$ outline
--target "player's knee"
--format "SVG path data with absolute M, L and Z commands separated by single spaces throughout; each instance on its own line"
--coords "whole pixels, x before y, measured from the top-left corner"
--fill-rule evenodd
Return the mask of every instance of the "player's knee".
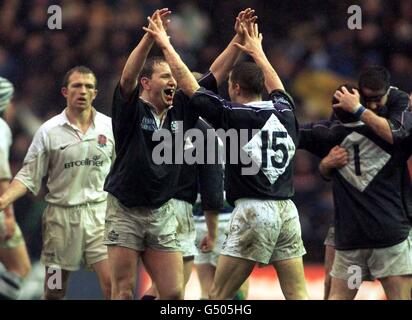
M 163 291 L 165 292 L 159 292 L 160 299 L 171 300 L 183 300 L 184 298 L 184 291 L 182 286 L 178 286 L 174 288 L 168 288 L 170 289 Z
M 120 290 L 119 292 L 114 294 L 114 296 L 112 296 L 113 299 L 118 300 L 133 300 L 134 298 L 134 296 L 132 290 Z
M 298 290 L 300 291 L 292 292 L 288 292 L 284 294 L 287 301 L 288 300 L 307 300 L 310 298 L 305 290 Z
M 107 300 L 111 299 L 111 283 L 110 278 L 106 279 L 105 279 L 102 284 L 102 291 L 105 299 Z
M 210 288 L 209 296 L 209 300 L 219 300 L 224 299 L 221 295 L 221 290 L 220 290 L 214 285 L 213 284 L 211 290 Z
M 167 292 L 163 297 L 159 297 L 162 299 L 169 300 L 183 300 L 184 298 L 183 290 L 173 290 L 169 292 Z
M 111 289 L 111 298 L 115 300 L 133 300 L 134 298 L 134 293 L 133 295 L 134 288 L 132 284 L 128 282 L 122 282 L 118 283 L 113 283 Z
M 286 300 L 308 300 L 309 296 L 307 292 L 305 283 L 298 283 L 300 284 L 296 284 L 293 286 L 283 289 L 284 297 L 285 295 Z

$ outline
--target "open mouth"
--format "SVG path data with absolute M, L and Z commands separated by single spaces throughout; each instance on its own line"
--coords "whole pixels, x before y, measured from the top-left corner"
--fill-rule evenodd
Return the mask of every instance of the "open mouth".
M 163 92 L 164 94 L 167 99 L 173 99 L 174 93 L 175 93 L 175 89 L 171 88 L 167 88 L 163 90 Z

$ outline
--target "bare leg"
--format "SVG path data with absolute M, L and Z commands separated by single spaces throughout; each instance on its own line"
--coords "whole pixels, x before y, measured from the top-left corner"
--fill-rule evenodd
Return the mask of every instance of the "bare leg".
M 331 288 L 331 278 L 330 273 L 332 269 L 334 259 L 335 255 L 335 248 L 332 246 L 326 245 L 325 248 L 325 253 L 324 268 L 325 272 L 324 289 L 324 300 L 327 300 L 329 296 Z
M 159 294 L 159 299 L 165 299 L 176 300 L 183 299 L 184 294 L 183 285 L 184 278 L 183 271 L 183 260 L 181 252 L 160 251 L 151 249 L 147 249 L 143 255 L 143 261 L 148 272 L 153 282 L 156 283 Z
M 412 276 L 392 276 L 380 279 L 379 279 L 384 289 L 386 295 L 389 300 L 411 300 L 412 280 Z
M 23 278 L 29 273 L 31 269 L 31 265 L 30 261 L 25 244 L 22 244 L 16 247 L 8 249 L 9 248 L 4 248 L 0 249 L 0 260 L 4 265 L 7 270 L 14 273 Z
M 196 267 L 199 281 L 201 289 L 201 299 L 204 300 L 208 299 L 209 293 L 211 289 L 216 269 L 216 267 L 210 264 L 197 264 Z
M 307 291 L 302 258 L 296 258 L 278 261 L 273 262 L 273 265 L 277 272 L 279 279 L 282 291 L 284 295 L 287 300 L 304 300 L 309 299 L 308 293 Z
M 219 258 L 213 285 L 210 294 L 210 299 L 215 300 L 220 300 L 231 299 L 235 296 L 236 292 L 241 286 L 244 282 L 249 276 L 253 269 L 255 265 L 255 261 L 248 260 L 244 259 L 222 255 Z
M 355 297 L 358 291 L 358 289 L 350 289 L 348 285 L 348 281 L 346 280 L 336 278 L 332 277 L 331 282 L 331 288 L 330 293 L 328 299 L 331 300 L 353 300 Z
M 111 299 L 131 300 L 134 296 L 134 292 L 137 274 L 137 263 L 140 252 L 124 247 L 108 246 L 108 251 L 110 274 L 112 288 Z
M 98 277 L 99 282 L 104 298 L 107 300 L 111 299 L 111 284 L 109 268 L 108 259 L 107 259 L 100 261 L 92 265 L 93 270 L 95 271 Z

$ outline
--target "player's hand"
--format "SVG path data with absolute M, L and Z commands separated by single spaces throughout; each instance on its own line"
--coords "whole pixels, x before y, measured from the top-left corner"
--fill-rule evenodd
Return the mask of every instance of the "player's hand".
M 6 215 L 3 210 L 3 212 L 0 212 L 0 214 L 4 214 L 4 234 L 1 236 L 2 240 L 6 241 L 12 238 L 15 232 L 16 227 L 16 223 L 15 219 L 14 214 L 10 215 Z
M 143 27 L 144 32 L 145 31 L 153 37 L 158 45 L 162 47 L 170 43 L 169 38 L 164 27 L 160 11 L 156 10 L 152 17 L 148 17 L 149 26 L 147 27 Z
M 243 51 L 253 57 L 257 54 L 262 54 L 263 52 L 262 44 L 263 36 L 258 30 L 258 25 L 257 23 L 253 23 L 253 25 L 246 26 L 243 22 L 241 25 L 242 32 L 244 36 L 244 44 L 242 45 L 238 43 L 234 43 L 235 47 L 236 46 Z
M 348 154 L 345 148 L 338 146 L 334 146 L 330 151 L 328 155 L 323 159 L 322 158 L 323 165 L 327 168 L 332 169 L 337 168 L 341 168 L 346 165 L 348 164 L 349 160 Z
M 215 238 L 213 237 L 208 233 L 201 241 L 200 244 L 200 248 L 203 253 L 211 252 L 214 248 L 215 244 Z
M 357 108 L 360 104 L 360 95 L 358 91 L 359 90 L 353 89 L 353 93 L 349 92 L 346 87 L 342 86 L 341 90 L 337 90 L 334 95 L 334 97 L 340 102 L 338 103 L 333 105 L 334 108 L 341 108 L 346 111 L 352 113 L 354 113 L 357 109 Z
M 238 36 L 241 38 L 242 42 L 244 41 L 244 35 L 241 26 L 242 22 L 248 28 L 252 26 L 256 21 L 258 17 L 254 15 L 255 10 L 251 9 L 252 8 L 248 8 L 240 12 L 236 18 L 234 29 Z
M 159 18 L 162 23 L 163 27 L 165 31 L 167 30 L 170 23 L 170 19 L 167 18 L 170 16 L 171 12 L 168 8 L 163 8 L 155 11 L 150 18 L 151 20 L 156 21 L 158 20 Z M 150 23 L 149 23 L 147 27 L 148 28 L 150 29 L 151 28 Z

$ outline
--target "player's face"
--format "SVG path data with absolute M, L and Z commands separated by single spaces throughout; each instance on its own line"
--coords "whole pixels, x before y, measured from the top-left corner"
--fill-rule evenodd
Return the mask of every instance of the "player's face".
M 177 83 L 172 74 L 170 67 L 167 63 L 158 63 L 160 64 L 155 64 L 152 75 L 148 83 L 148 88 L 150 91 L 150 97 L 155 106 L 166 107 L 170 107 L 173 103 L 173 99 L 175 94 Z
M 375 112 L 386 104 L 389 92 L 389 90 L 377 90 L 379 91 L 372 90 L 368 88 L 362 88 L 361 91 L 361 95 L 362 101 L 368 109 L 369 109 Z
M 95 87 L 96 82 L 94 76 L 91 74 L 86 74 L 75 72 L 69 76 L 67 87 L 62 87 L 62 95 L 66 98 L 68 107 L 82 110 L 85 109 L 91 108 L 92 102 L 95 98 L 97 94 L 97 91 Z

